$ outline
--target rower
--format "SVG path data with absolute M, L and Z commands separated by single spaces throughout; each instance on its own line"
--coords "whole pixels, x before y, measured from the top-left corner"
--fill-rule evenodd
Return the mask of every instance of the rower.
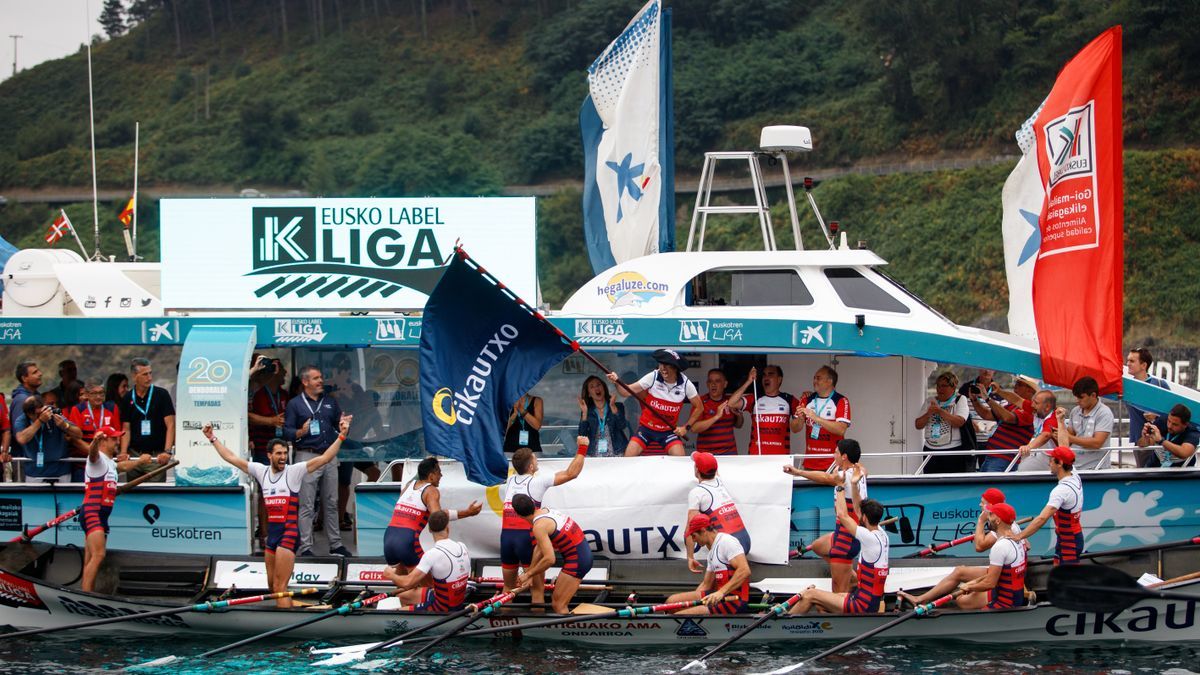
M 214 447 L 223 460 L 253 477 L 259 485 L 268 511 L 268 535 L 264 549 L 269 591 L 285 592 L 293 573 L 296 553 L 300 543 L 299 522 L 300 492 L 304 478 L 335 460 L 344 441 L 353 416 L 344 414 L 340 418 L 337 438 L 323 453 L 306 461 L 288 465 L 288 444 L 280 438 L 271 439 L 267 444 L 268 466 L 239 457 L 213 435 L 211 423 L 203 427 L 202 433 Z M 293 605 L 290 597 L 283 597 L 276 600 L 278 607 L 289 608 Z
M 859 503 L 860 519 L 856 521 L 850 514 L 846 500 L 838 493 L 835 497 L 835 509 L 839 523 L 859 545 L 856 588 L 850 592 L 825 591 L 811 586 L 802 593 L 800 601 L 790 609 L 790 614 L 803 614 L 809 612 L 814 606 L 821 611 L 850 614 L 876 613 L 880 610 L 884 595 L 889 568 L 889 541 L 887 533 L 878 526 L 884 515 L 884 507 L 877 501 L 869 499 Z M 845 491 L 840 485 L 834 492 Z
M 697 513 L 689 519 L 685 537 L 709 549 L 705 574 L 696 590 L 672 595 L 667 599 L 667 603 L 701 600 L 704 604 L 679 611 L 677 614 L 734 614 L 746 612 L 748 608 L 750 567 L 746 555 L 739 540 L 726 532 L 720 531 L 717 522 L 707 514 Z
M 84 501 L 80 516 L 85 534 L 85 553 L 81 584 L 82 591 L 93 592 L 98 571 L 106 555 L 106 542 L 109 529 L 108 521 L 115 501 L 118 473 L 140 466 L 149 466 L 153 461 L 149 454 L 142 454 L 138 458 L 120 462 L 114 462 L 120 436 L 124 433 L 111 426 L 101 426 L 95 433 L 89 447 L 85 471 Z
M 417 478 L 397 499 L 391 520 L 384 534 L 384 554 L 387 564 L 394 567 L 397 574 L 404 575 L 417 565 L 424 554 L 420 541 L 420 535 L 426 526 L 430 513 L 441 510 L 439 486 L 442 474 L 437 458 L 431 456 L 422 460 L 417 466 Z M 479 514 L 482 508 L 480 502 L 472 501 L 465 510 L 447 510 L 450 521 Z
M 577 436 L 577 453 L 565 470 L 549 475 L 538 475 L 538 458 L 530 448 L 523 447 L 513 453 L 512 464 L 515 473 L 509 476 L 505 485 L 504 504 L 500 542 L 500 555 L 505 593 L 516 589 L 519 567 L 529 568 L 533 553 L 533 544 L 530 534 L 531 525 L 512 509 L 513 498 L 520 494 L 528 495 L 539 508 L 548 489 L 568 482 L 578 477 L 582 470 L 590 442 L 588 436 Z M 533 581 L 531 591 L 532 603 L 544 603 L 544 575 L 538 575 Z
M 927 592 L 915 598 L 901 590 L 898 595 L 916 606 L 943 596 L 956 588 L 963 593 L 954 600 L 960 609 L 1002 609 L 1025 606 L 1026 598 L 1024 589 L 1027 557 L 1025 547 L 1014 539 L 1016 514 L 1013 507 L 1003 502 L 986 504 L 976 527 L 977 539 L 986 525 L 997 536 L 989 551 L 989 564 L 985 573 L 971 580 L 960 580 L 957 576 L 958 569 Z
M 717 476 L 718 462 L 715 456 L 706 452 L 696 452 L 692 454 L 697 484 L 688 494 L 688 509 L 687 521 L 689 525 L 699 513 L 711 517 L 714 529 L 737 538 L 743 552 L 748 554 L 751 547 L 751 539 L 734 501 L 721 478 Z M 704 570 L 695 559 L 693 543 L 685 537 L 685 547 L 687 555 L 688 569 L 698 574 Z
M 858 522 L 861 511 L 861 501 L 867 498 L 867 470 L 860 462 L 861 448 L 858 442 L 852 439 L 841 439 L 836 446 L 833 459 L 833 472 L 799 469 L 789 464 L 782 467 L 785 472 L 821 484 L 835 487 L 835 494 L 846 502 L 847 512 L 853 522 Z M 841 520 L 837 519 L 832 533 L 825 535 L 813 542 L 812 549 L 816 554 L 827 559 L 830 565 L 833 593 L 847 593 L 850 589 L 852 573 L 851 565 L 855 557 L 859 555 L 860 544 L 849 530 L 843 527 Z
M 388 566 L 383 573 L 403 592 L 398 596 L 402 604 L 409 605 L 406 610 L 418 612 L 449 612 L 461 608 L 465 602 L 471 568 L 471 560 L 466 546 L 450 538 L 449 526 L 450 516 L 446 511 L 436 510 L 428 516 L 428 528 L 435 542 L 432 548 L 424 553 L 414 569 L 404 575 L 399 575 Z
M 1078 564 L 1084 547 L 1084 541 L 1080 519 L 1084 501 L 1081 480 L 1073 471 L 1076 456 L 1072 449 L 1068 447 L 1069 433 L 1064 422 L 1065 410 L 1059 407 L 1056 411 L 1058 426 L 1058 446 L 1047 453 L 1051 473 L 1058 479 L 1058 483 L 1051 491 L 1048 502 L 1039 515 L 1035 517 L 1023 531 L 1013 537 L 1017 541 L 1027 539 L 1036 532 L 1053 516 L 1056 536 L 1054 565 L 1069 564 Z
M 704 411 L 703 403 L 694 384 L 683 373 L 687 366 L 686 361 L 674 349 L 660 349 L 653 352 L 653 357 L 659 364 L 658 368 L 629 385 L 630 395 L 634 396 L 645 391 L 648 400 L 644 402 L 637 429 L 626 448 L 626 456 L 637 456 L 650 449 L 657 451 L 664 448 L 667 454 L 684 456 L 684 444 L 680 437 L 686 435 L 700 418 Z M 691 413 L 685 425 L 678 425 L 679 417 L 685 400 L 691 404 Z M 620 379 L 615 372 L 609 372 L 607 377 L 615 383 Z
M 558 511 L 538 507 L 529 495 L 520 494 L 513 496 L 512 507 L 516 514 L 528 522 L 531 527 L 530 533 L 535 545 L 531 563 L 517 581 L 518 587 L 528 586 L 554 564 L 556 552 L 563 556 L 563 565 L 555 581 L 555 586 L 552 596 L 552 607 L 555 613 L 568 614 L 568 604 L 578 590 L 581 581 L 591 569 L 593 564 L 592 552 L 580 526 L 567 515 Z

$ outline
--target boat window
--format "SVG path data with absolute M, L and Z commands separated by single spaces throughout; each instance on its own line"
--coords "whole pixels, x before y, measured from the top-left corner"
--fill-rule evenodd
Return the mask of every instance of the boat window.
M 849 268 L 830 268 L 825 270 L 825 274 L 841 300 L 847 307 L 901 313 L 910 313 L 908 307 L 856 270 Z
M 814 303 L 813 297 L 804 284 L 796 270 L 792 269 L 777 270 L 715 270 L 706 272 L 693 279 L 691 283 L 692 294 L 689 305 L 696 306 L 787 306 L 810 305 Z

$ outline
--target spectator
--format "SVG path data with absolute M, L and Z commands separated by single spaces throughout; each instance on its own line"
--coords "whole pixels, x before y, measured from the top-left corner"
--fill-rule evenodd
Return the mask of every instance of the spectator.
M 79 403 L 78 375 L 76 361 L 68 359 L 61 361 L 58 365 L 58 372 L 60 379 L 58 386 L 51 390 L 55 394 L 61 408 L 65 410 L 72 408 Z
M 353 530 L 353 520 L 348 512 L 349 500 L 354 470 L 359 469 L 369 481 L 377 481 L 381 473 L 376 463 L 371 461 L 353 461 L 355 453 L 361 454 L 363 450 L 363 440 L 371 437 L 373 431 L 378 431 L 381 421 L 375 397 L 351 379 L 351 361 L 349 355 L 343 353 L 335 356 L 332 364 L 333 372 L 329 390 L 338 402 L 343 412 L 353 418 L 338 464 L 338 499 L 339 527 L 343 530 Z
M 1057 428 L 1057 417 L 1055 413 L 1057 406 L 1057 399 L 1054 393 L 1048 390 L 1040 390 L 1033 398 L 1034 415 L 1032 424 L 1033 430 L 1033 436 L 1029 442 L 1018 449 L 1022 458 L 1018 468 L 1019 471 L 1049 471 L 1049 461 L 1047 455 L 1041 453 L 1034 455 L 1032 451 L 1041 448 L 1049 441 L 1056 436 Z
M 29 461 L 25 465 L 25 482 L 32 483 L 50 481 L 69 482 L 71 468 L 69 463 L 62 461 L 68 455 L 68 443 L 81 437 L 79 430 L 60 414 L 54 413 L 51 407 L 45 404 L 39 395 L 33 393 L 22 400 L 22 414 L 14 426 L 17 439 L 24 449 L 24 455 Z
M 1182 404 L 1176 404 L 1165 417 L 1160 416 L 1152 422 L 1144 422 L 1142 434 L 1137 443 L 1138 447 L 1162 446 L 1158 449 L 1152 450 L 1151 460 L 1144 466 L 1151 467 L 1181 467 L 1194 455 L 1197 447 L 1200 443 L 1200 434 L 1190 426 L 1191 414 L 1189 408 Z
M 42 394 L 42 399 L 43 405 L 47 405 L 53 408 L 60 408 L 58 395 L 53 389 Z
M 526 395 L 518 399 L 509 415 L 505 435 L 503 448 L 506 453 L 511 453 L 522 447 L 529 447 L 533 452 L 541 454 L 542 450 L 540 443 L 540 431 L 544 417 L 544 403 L 541 397 L 533 395 Z
M 112 403 L 119 406 L 121 401 L 128 395 L 129 389 L 129 379 L 124 373 L 112 373 L 107 377 L 104 387 L 105 403 Z
M 1144 347 L 1139 347 L 1129 350 L 1126 364 L 1128 375 L 1132 378 L 1160 388 L 1169 389 L 1169 384 L 1163 379 L 1149 375 L 1149 369 L 1154 361 L 1151 351 Z M 1148 421 L 1154 421 L 1159 413 L 1152 413 L 1127 402 L 1128 416 L 1128 435 L 1131 443 L 1140 445 L 1140 441 L 1143 435 L 1144 424 Z M 1155 461 L 1155 450 L 1139 450 L 1134 452 L 1138 467 L 1151 466 L 1150 462 Z
M 734 428 L 741 428 L 743 424 L 743 415 L 741 409 L 729 410 L 729 402 L 733 397 L 726 397 L 728 382 L 725 372 L 718 368 L 709 370 L 707 381 L 708 393 L 702 396 L 703 414 L 700 420 L 692 427 L 696 435 L 696 448 L 698 452 L 707 452 L 715 456 L 739 454 L 734 433 Z M 747 382 L 734 394 L 739 397 L 756 377 L 758 372 L 752 367 Z
M 748 451 L 749 455 L 791 455 L 790 435 L 800 429 L 802 424 L 801 401 L 790 393 L 782 392 L 783 372 L 781 366 L 770 364 L 764 366 L 762 378 L 762 393 L 745 394 L 745 385 L 729 397 L 727 409 L 750 411 L 751 436 Z M 821 458 L 807 458 L 804 467 L 809 468 L 810 463 L 821 463 Z M 755 368 L 746 384 L 752 384 L 757 373 Z
M 342 412 L 336 399 L 326 394 L 322 372 L 316 365 L 309 365 L 300 369 L 299 376 L 303 388 L 300 395 L 293 397 L 286 406 L 284 430 L 285 438 L 293 442 L 295 464 L 301 464 L 323 456 L 326 451 L 338 438 Z M 337 460 L 335 456 L 330 462 L 318 466 L 304 477 L 301 488 L 299 510 L 300 556 L 312 556 L 314 521 L 319 491 L 330 555 L 347 556 L 351 553 L 343 546 L 338 523 L 338 485 Z
M 15 376 L 19 384 L 12 392 L 12 400 L 9 411 L 9 417 L 14 424 L 23 413 L 23 402 L 26 397 L 37 394 L 42 382 L 42 373 L 36 362 L 30 361 L 23 361 L 16 366 Z
M 800 414 L 804 419 L 806 442 L 806 454 L 810 456 L 804 463 L 804 468 L 810 470 L 826 470 L 833 464 L 835 451 L 839 442 L 843 440 L 851 424 L 851 411 L 849 399 L 837 392 L 838 375 L 835 369 L 828 365 L 819 367 L 813 377 L 814 392 L 805 392 L 800 401 Z M 813 459 L 812 454 L 824 456 Z
M 119 411 L 116 404 L 104 401 L 105 390 L 100 384 L 92 384 L 87 387 L 84 400 L 65 411 L 69 421 L 80 429 L 81 438 L 71 444 L 71 456 L 85 458 L 89 456 L 92 441 L 97 430 L 103 427 L 122 428 Z M 85 465 L 81 463 L 72 467 L 72 482 L 83 482 Z
M 120 400 L 118 411 L 124 433 L 121 437 L 121 454 L 143 455 L 147 454 L 156 459 L 158 465 L 164 465 L 170 461 L 175 439 L 175 410 L 170 392 L 154 385 L 152 366 L 149 360 L 139 357 L 131 360 L 131 378 L 134 386 L 127 396 Z M 128 481 L 152 471 L 155 466 L 142 464 L 126 472 Z M 150 480 L 154 482 L 165 482 L 165 474 L 161 474 Z
M 946 371 L 935 379 L 935 396 L 925 401 L 925 410 L 914 420 L 915 428 L 924 430 L 924 452 L 932 454 L 925 466 L 924 473 L 959 473 L 973 469 L 975 461 L 973 456 L 965 456 L 950 453 L 962 448 L 962 433 L 965 426 L 968 434 L 971 428 L 967 425 L 969 415 L 966 397 L 956 392 L 957 378 L 952 372 Z
M 629 437 L 629 429 L 623 403 L 612 397 L 605 381 L 600 377 L 593 375 L 585 379 L 578 399 L 581 415 L 577 435 L 587 437 L 589 441 L 588 456 L 623 456 Z
M 249 397 L 248 421 L 252 460 L 264 465 L 270 465 L 267 446 L 271 439 L 284 437 L 285 410 L 290 397 L 283 388 L 287 373 L 280 359 L 268 359 L 269 364 L 264 370 L 262 385 Z
M 980 369 L 976 377 L 962 385 L 959 389 L 959 393 L 968 399 L 970 411 L 969 420 L 979 447 L 984 447 L 997 427 L 997 422 L 992 418 L 985 417 L 982 412 L 989 409 L 988 400 L 995 400 L 1003 406 L 1004 401 L 996 392 L 997 388 L 994 381 L 995 370 L 990 369 Z
M 1001 401 L 991 397 L 987 398 L 988 409 L 980 411 L 982 418 L 993 420 L 998 424 L 984 448 L 990 452 L 983 459 L 979 471 L 984 472 L 1005 472 L 1012 465 L 1019 448 L 1029 444 L 1034 434 L 1034 420 L 1035 412 L 1032 399 L 1037 391 L 1038 380 L 1024 375 L 1014 376 L 1012 393 L 998 388 L 993 391 Z M 1006 449 L 1013 452 L 998 452 Z
M 1075 383 L 1071 390 L 1079 403 L 1070 412 L 1068 428 L 1071 447 L 1076 454 L 1075 470 L 1095 469 L 1105 455 L 1103 450 L 1113 429 L 1114 417 L 1109 408 L 1100 402 L 1098 383 L 1091 376 L 1084 376 Z
M 4 399 L 4 395 L 0 392 L 0 464 L 6 465 L 5 472 L 9 470 L 7 466 L 11 460 L 12 436 L 12 426 L 7 405 Z

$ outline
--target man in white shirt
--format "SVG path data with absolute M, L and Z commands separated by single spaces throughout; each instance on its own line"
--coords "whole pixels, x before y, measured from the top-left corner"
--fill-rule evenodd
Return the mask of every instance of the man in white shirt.
M 1104 449 L 1113 430 L 1114 418 L 1108 407 L 1100 402 L 1099 387 L 1095 379 L 1088 375 L 1079 379 L 1071 389 L 1079 404 L 1070 411 L 1068 428 L 1071 448 L 1076 456 L 1075 470 L 1092 469 L 1097 468 L 1105 454 Z

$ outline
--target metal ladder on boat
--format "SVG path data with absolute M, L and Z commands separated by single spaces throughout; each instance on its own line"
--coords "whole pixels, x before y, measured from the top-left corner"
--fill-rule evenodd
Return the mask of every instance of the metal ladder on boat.
M 803 127 L 768 127 L 763 130 L 761 151 L 722 151 L 705 153 L 705 157 L 688 237 L 687 252 L 703 251 L 707 224 L 709 215 L 733 215 L 748 214 L 757 215 L 765 251 L 778 251 L 771 217 L 761 162 L 762 156 L 780 162 L 788 201 L 792 232 L 796 250 L 804 250 L 803 241 L 799 226 L 794 190 L 786 151 L 811 150 L 811 138 Z M 719 160 L 747 161 L 754 198 L 754 204 L 712 205 L 711 198 L 716 165 Z M 811 193 L 813 180 L 805 176 L 803 183 L 807 200 L 815 215 L 830 249 L 835 248 L 835 239 L 822 217 Z M 785 138 L 802 134 L 804 143 L 792 143 Z

